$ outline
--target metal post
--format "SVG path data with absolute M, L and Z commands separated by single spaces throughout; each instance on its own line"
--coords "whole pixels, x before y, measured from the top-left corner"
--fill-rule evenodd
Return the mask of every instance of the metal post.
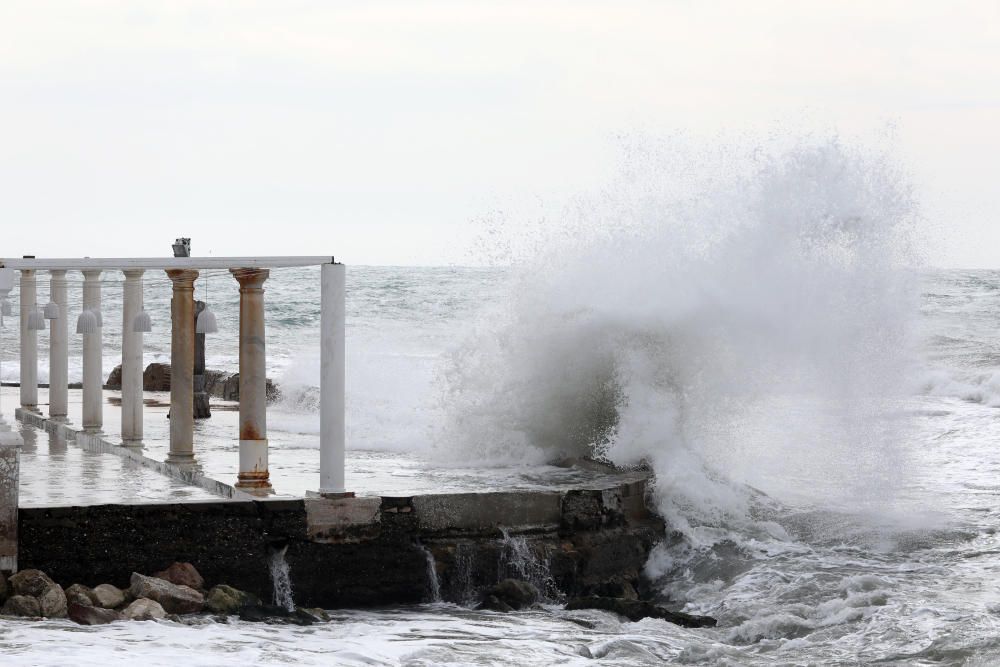
M 83 309 L 92 311 L 99 319 L 96 331 L 83 333 L 83 375 L 82 390 L 83 394 L 82 425 L 85 431 L 95 433 L 100 432 L 103 427 L 103 377 L 102 340 L 103 328 L 100 320 L 101 304 L 101 270 L 88 269 L 82 271 L 84 277 L 83 290 Z
M 194 424 L 193 415 L 194 304 L 194 282 L 199 274 L 195 269 L 170 269 L 166 271 L 173 283 L 173 293 L 171 305 L 171 388 L 170 427 L 170 446 L 167 462 L 190 465 L 194 462 L 193 439 Z
M 59 306 L 58 318 L 50 320 L 49 385 L 49 417 L 54 420 L 64 422 L 68 420 L 68 330 L 67 287 L 66 270 L 50 270 L 50 300 Z
M 320 453 L 320 493 L 327 496 L 354 495 L 345 491 L 345 373 L 346 337 L 345 324 L 346 306 L 345 265 L 328 263 L 321 266 L 321 388 L 320 406 L 321 426 Z
M 36 273 L 31 269 L 22 269 L 20 283 L 20 402 L 22 409 L 37 412 L 38 393 L 37 344 L 37 331 L 28 328 L 29 320 L 29 314 L 36 308 L 37 300 Z
M 240 285 L 239 387 L 240 391 L 239 422 L 239 472 L 236 487 L 251 493 L 265 494 L 273 491 L 269 479 L 266 416 L 266 367 L 264 297 L 263 283 L 269 276 L 268 269 L 241 268 L 230 270 Z
M 125 277 L 123 301 L 121 395 L 121 437 L 124 445 L 140 445 L 143 437 L 143 331 L 135 331 L 135 320 L 143 308 L 143 269 L 127 269 L 123 271 Z

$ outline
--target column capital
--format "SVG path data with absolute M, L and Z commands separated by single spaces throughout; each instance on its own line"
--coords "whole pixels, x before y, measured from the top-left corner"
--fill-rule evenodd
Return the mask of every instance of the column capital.
M 90 280 L 99 279 L 104 270 L 98 269 L 85 269 L 80 271 L 86 280 Z
M 269 276 L 269 269 L 251 268 L 231 268 L 230 272 L 239 283 L 241 291 L 261 290 L 264 282 Z
M 166 273 L 173 282 L 175 288 L 180 287 L 193 287 L 193 283 L 199 277 L 199 271 L 194 269 L 167 269 Z
M 145 274 L 145 269 L 138 268 L 130 268 L 128 269 L 123 269 L 122 271 L 126 279 L 133 279 L 140 278 Z
M 56 279 L 65 279 L 67 274 L 67 269 L 50 269 L 48 272 L 51 278 Z
M 35 278 L 36 272 L 34 269 L 20 269 L 22 280 L 29 279 L 27 280 L 32 280 Z

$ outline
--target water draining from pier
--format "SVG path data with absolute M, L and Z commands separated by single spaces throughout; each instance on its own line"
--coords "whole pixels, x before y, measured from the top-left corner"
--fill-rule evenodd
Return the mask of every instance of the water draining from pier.
M 294 611 L 295 607 L 293 597 L 292 584 L 290 576 L 290 568 L 285 556 L 288 546 L 287 544 L 279 548 L 272 546 L 269 558 L 269 570 L 272 581 L 273 591 L 273 603 L 289 611 Z

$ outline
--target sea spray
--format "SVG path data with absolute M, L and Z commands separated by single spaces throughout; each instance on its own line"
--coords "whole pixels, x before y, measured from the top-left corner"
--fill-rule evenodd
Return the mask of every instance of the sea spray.
M 502 534 L 499 571 L 502 578 L 513 578 L 528 582 L 535 586 L 544 601 L 555 602 L 561 598 L 561 594 L 551 574 L 546 558 L 540 558 L 524 536 L 512 536 L 507 528 L 500 528 Z
M 442 459 L 463 456 L 482 462 L 540 462 L 560 455 L 601 454 L 618 463 L 651 462 L 657 473 L 657 503 L 672 525 L 693 539 L 715 541 L 734 527 L 752 526 L 756 499 L 747 482 L 781 498 L 883 508 L 906 469 L 898 444 L 907 426 L 894 417 L 897 399 L 906 391 L 915 292 L 906 270 L 915 209 L 905 179 L 884 150 L 851 147 L 837 140 L 808 140 L 792 145 L 686 153 L 670 145 L 632 152 L 621 180 L 598 197 L 576 201 L 565 225 L 557 225 L 515 269 L 507 300 L 488 309 L 465 344 L 456 349 L 444 373 Z
M 432 552 L 425 546 L 418 542 L 417 547 L 423 554 L 425 558 L 427 566 L 427 574 L 428 584 L 431 602 L 439 602 L 442 600 L 441 596 L 440 585 L 435 560 Z
M 287 543 L 279 548 L 271 548 L 268 562 L 273 590 L 273 603 L 289 611 L 294 611 L 295 607 L 290 574 L 290 567 L 285 557 L 288 547 Z

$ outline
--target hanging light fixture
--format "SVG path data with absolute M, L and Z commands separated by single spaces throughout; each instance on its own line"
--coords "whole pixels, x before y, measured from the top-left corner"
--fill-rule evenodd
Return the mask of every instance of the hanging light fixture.
M 152 324 L 150 316 L 143 308 L 135 317 L 133 321 L 132 330 L 135 332 L 152 332 Z
M 35 306 L 30 311 L 27 318 L 26 329 L 36 331 L 45 329 L 45 320 L 41 306 Z
M 103 328 L 103 319 L 101 310 L 96 309 L 92 309 L 91 311 L 94 315 L 96 319 L 97 324 L 97 328 L 99 329 Z
M 52 301 L 49 301 L 44 308 L 44 318 L 50 320 L 59 319 L 60 315 L 60 309 L 58 304 Z
M 205 300 L 205 307 L 197 317 L 195 330 L 197 334 L 212 334 L 218 332 L 218 327 L 215 314 L 211 311 L 208 305 L 208 287 L 209 273 L 206 271 L 205 286 L 206 297 Z
M 0 306 L 0 312 L 4 316 L 13 316 L 13 310 L 12 305 L 9 300 L 5 299 L 2 302 L 2 306 Z
M 99 327 L 98 319 L 93 310 L 85 309 L 81 313 L 78 319 L 77 326 L 77 333 L 80 334 L 97 332 Z

